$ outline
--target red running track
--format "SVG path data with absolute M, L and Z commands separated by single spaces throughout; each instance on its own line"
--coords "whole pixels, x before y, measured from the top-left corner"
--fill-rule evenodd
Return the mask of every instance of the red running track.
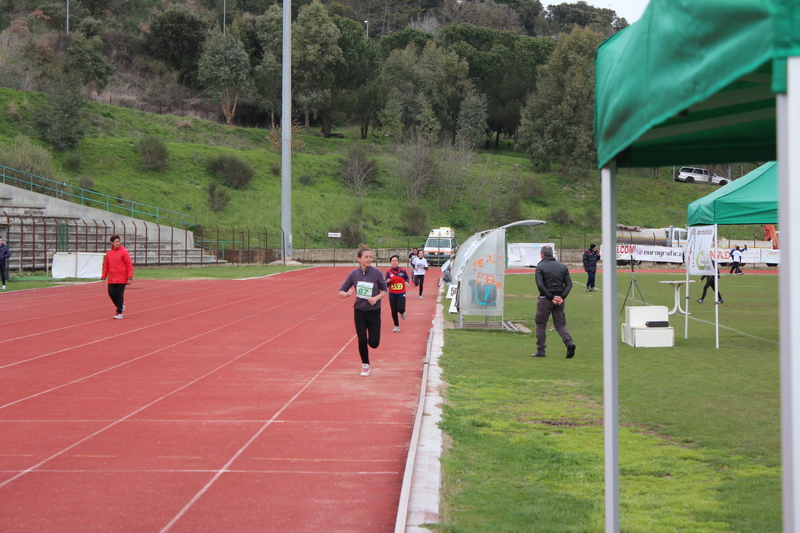
M 411 293 L 401 333 L 393 333 L 387 298 L 384 303 L 381 347 L 371 351 L 372 376 L 361 377 L 352 317 L 352 299 L 339 299 L 335 293 L 351 267 L 305 269 L 252 280 L 200 281 L 136 281 L 127 290 L 125 320 L 111 320 L 114 308 L 100 283 L 2 294 L 0 303 L 0 531 L 39 532 L 279 532 L 393 532 L 418 396 L 427 339 L 435 307 L 435 288 L 430 286 L 424 300 Z

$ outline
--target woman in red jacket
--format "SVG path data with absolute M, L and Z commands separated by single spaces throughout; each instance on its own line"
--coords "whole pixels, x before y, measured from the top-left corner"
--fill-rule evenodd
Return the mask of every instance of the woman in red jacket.
M 103 264 L 101 278 L 104 284 L 107 284 L 109 296 L 116 307 L 116 315 L 112 318 L 117 319 L 123 319 L 124 303 L 124 291 L 126 286 L 132 283 L 134 270 L 130 256 L 128 252 L 120 243 L 120 239 L 119 235 L 113 235 L 110 239 L 112 245 L 110 250 L 106 253 Z

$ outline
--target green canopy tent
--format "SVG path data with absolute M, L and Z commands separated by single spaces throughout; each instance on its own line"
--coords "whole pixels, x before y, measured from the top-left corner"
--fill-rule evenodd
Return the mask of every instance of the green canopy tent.
M 789 237 L 782 240 L 780 294 L 797 296 L 800 287 L 800 246 L 792 244 L 792 236 L 800 233 L 800 180 L 788 180 L 800 173 L 800 150 L 789 150 L 800 145 L 800 0 L 651 0 L 642 18 L 603 43 L 596 54 L 595 129 L 599 165 L 602 169 L 603 242 L 614 243 L 616 234 L 616 167 L 644 167 L 680 165 L 692 160 L 713 163 L 778 160 L 781 233 Z M 783 533 L 800 533 L 800 341 L 792 343 L 792 326 L 800 323 L 800 298 L 780 299 Z M 604 280 L 603 306 L 604 326 L 604 412 L 606 483 L 606 532 L 619 532 L 618 400 L 617 391 L 618 321 L 616 309 L 617 279 L 615 274 Z
M 776 162 L 769 162 L 740 178 L 704 197 L 689 204 L 687 222 L 688 226 L 717 224 L 721 225 L 742 224 L 778 224 L 778 171 Z

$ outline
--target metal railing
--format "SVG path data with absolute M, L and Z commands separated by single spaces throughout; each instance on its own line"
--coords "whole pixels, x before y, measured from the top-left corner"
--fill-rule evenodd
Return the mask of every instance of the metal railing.
M 196 225 L 196 217 L 125 199 L 104 194 L 81 188 L 0 165 L 0 172 L 2 179 L 2 183 L 61 199 L 68 200 L 78 204 L 136 218 L 152 221 L 159 224 L 170 225 L 190 229 Z

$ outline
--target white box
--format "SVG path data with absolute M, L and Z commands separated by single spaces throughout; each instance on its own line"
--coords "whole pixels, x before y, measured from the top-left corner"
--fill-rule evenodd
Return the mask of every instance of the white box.
M 666 306 L 627 306 L 626 311 L 626 323 L 622 324 L 622 341 L 634 347 L 674 347 L 674 329 L 670 327 L 646 327 L 646 322 L 659 321 L 668 321 L 668 310 Z

